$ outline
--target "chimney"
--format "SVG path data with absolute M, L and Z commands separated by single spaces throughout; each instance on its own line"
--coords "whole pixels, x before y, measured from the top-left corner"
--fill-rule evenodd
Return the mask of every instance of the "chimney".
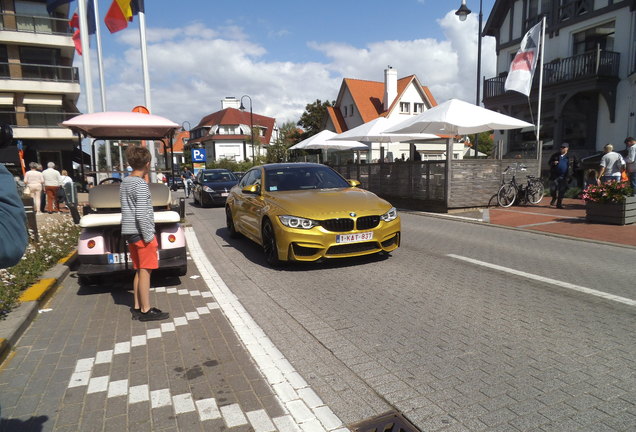
M 222 109 L 231 108 L 239 109 L 240 105 L 240 101 L 235 97 L 229 96 L 224 98 L 226 99 L 221 100 Z
M 385 90 L 383 103 L 385 112 L 391 105 L 397 96 L 397 71 L 395 70 L 389 65 L 387 69 L 384 70 L 384 78 Z

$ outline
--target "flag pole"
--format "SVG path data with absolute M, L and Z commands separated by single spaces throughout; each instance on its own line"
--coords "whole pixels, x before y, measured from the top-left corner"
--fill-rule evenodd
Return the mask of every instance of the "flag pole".
M 138 11 L 139 19 L 140 43 L 143 79 L 144 87 L 144 94 L 145 106 L 152 114 L 149 76 L 147 55 L 146 32 L 145 7 L 141 6 L 139 12 Z M 157 163 L 156 159 L 154 141 L 148 141 L 148 146 L 151 153 L 152 160 L 151 161 L 151 168 L 155 168 Z M 151 181 L 157 181 L 152 176 L 157 174 L 152 171 L 151 172 Z M 141 0 L 139 5 L 143 5 L 144 2 Z
M 542 157 L 542 143 L 540 139 L 541 112 L 542 106 L 542 92 L 543 78 L 545 43 L 545 29 L 546 19 L 545 14 L 542 19 L 542 25 L 540 43 L 539 87 L 538 104 L 537 122 L 536 131 L 537 149 L 538 165 L 538 176 L 541 177 Z
M 82 51 L 82 57 L 84 76 L 84 83 L 86 94 L 87 113 L 94 113 L 93 102 L 93 94 L 90 64 L 89 45 L 89 38 L 90 36 L 88 30 L 86 10 L 86 0 L 78 0 L 79 21 L 80 29 L 80 39 Z
M 96 43 L 99 78 L 101 98 L 101 103 L 102 111 L 105 112 L 107 108 L 105 92 L 104 75 L 102 57 L 101 34 L 99 17 L 98 2 L 97 0 L 93 0 L 94 11 Z M 107 171 L 112 171 L 112 159 L 110 141 L 106 139 L 105 143 L 106 147 L 106 157 Z

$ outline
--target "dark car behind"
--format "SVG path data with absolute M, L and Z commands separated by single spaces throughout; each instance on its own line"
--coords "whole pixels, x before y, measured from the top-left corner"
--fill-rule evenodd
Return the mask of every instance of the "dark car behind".
M 224 205 L 229 194 L 229 190 L 238 183 L 238 178 L 231 171 L 224 169 L 206 169 L 200 171 L 195 178 L 193 189 L 193 199 L 203 207 L 214 205 Z

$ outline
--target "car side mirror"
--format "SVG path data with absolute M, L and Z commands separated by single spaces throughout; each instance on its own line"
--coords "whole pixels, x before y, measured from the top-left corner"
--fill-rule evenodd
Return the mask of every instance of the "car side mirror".
M 357 180 L 348 180 L 348 182 L 351 186 L 352 187 L 357 187 L 361 185 L 361 182 Z
M 252 194 L 258 194 L 260 191 L 260 186 L 256 184 L 252 184 L 254 185 L 245 186 L 242 190 L 243 193 Z

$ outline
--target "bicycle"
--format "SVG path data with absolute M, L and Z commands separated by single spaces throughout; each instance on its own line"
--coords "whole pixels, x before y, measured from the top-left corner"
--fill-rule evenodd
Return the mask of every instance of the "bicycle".
M 188 198 L 190 194 L 191 192 L 192 194 L 192 179 L 184 179 L 184 191 L 186 198 Z
M 545 193 L 545 188 L 540 178 L 530 175 L 526 175 L 527 179 L 525 184 L 518 184 L 516 180 L 516 170 L 524 171 L 528 170 L 526 166 L 515 163 L 513 167 L 509 166 L 502 173 L 502 184 L 498 191 L 497 198 L 499 206 L 504 207 L 509 207 L 518 200 L 521 203 L 539 204 Z M 512 177 L 507 183 L 503 179 L 504 175 L 509 171 L 512 171 Z

